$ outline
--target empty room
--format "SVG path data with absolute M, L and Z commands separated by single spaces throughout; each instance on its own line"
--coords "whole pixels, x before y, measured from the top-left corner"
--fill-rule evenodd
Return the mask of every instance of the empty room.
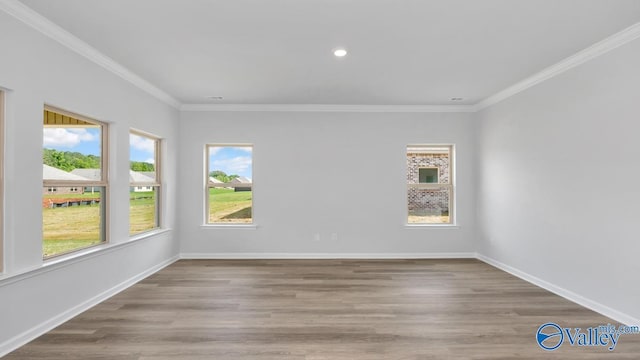
M 0 357 L 8 359 L 114 359 L 118 360 L 215 359 L 283 360 L 362 359 L 640 359 L 640 139 L 640 0 L 0 0 Z

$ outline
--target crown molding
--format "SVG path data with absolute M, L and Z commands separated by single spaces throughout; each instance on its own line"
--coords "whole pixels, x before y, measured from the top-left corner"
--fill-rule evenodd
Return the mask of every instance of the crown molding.
M 343 105 L 321 104 L 183 104 L 180 108 L 181 111 L 190 112 L 207 112 L 211 111 L 230 112 L 240 111 L 241 112 L 354 112 L 383 113 L 415 113 L 476 112 L 474 105 Z
M 504 89 L 472 105 L 324 105 L 302 104 L 298 105 L 286 104 L 184 104 L 180 107 L 180 111 L 239 111 L 306 112 L 407 112 L 411 113 L 464 112 L 473 113 L 489 107 L 569 70 L 611 51 L 640 37 L 640 23 L 636 23 L 623 30 L 608 37 L 551 66 Z
M 545 81 L 606 53 L 640 37 L 640 22 L 633 25 L 600 41 L 573 55 L 555 64 L 546 68 L 539 72 L 495 94 L 488 97 L 474 105 L 475 110 L 478 111 L 500 102 Z
M 343 112 L 396 113 L 445 113 L 454 112 L 473 113 L 489 107 L 601 55 L 640 37 L 640 23 L 635 24 L 571 56 L 472 105 L 348 105 L 326 104 L 183 104 L 175 98 L 118 63 L 17 0 L 0 0 L 0 9 L 10 15 L 116 75 L 165 103 L 181 111 L 191 112 L 204 111 L 212 111 L 277 112 Z
M 0 0 L 0 9 L 10 15 L 43 34 L 55 40 L 64 46 L 102 67 L 172 107 L 179 109 L 181 104 L 178 100 L 118 63 L 114 60 L 100 52 L 96 49 L 25 5 L 19 1 L 15 0 Z

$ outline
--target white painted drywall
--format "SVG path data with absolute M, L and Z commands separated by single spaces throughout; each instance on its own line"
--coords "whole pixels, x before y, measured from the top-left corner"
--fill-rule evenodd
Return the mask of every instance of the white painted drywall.
M 3 350 L 2 346 L 21 333 L 27 332 L 107 290 L 175 256 L 178 250 L 173 231 L 136 242 L 79 262 L 74 262 L 47 272 L 39 271 L 16 282 L 5 278 L 30 269 L 41 269 L 43 265 L 41 250 L 42 226 L 41 194 L 42 182 L 42 125 L 43 107 L 45 103 L 109 122 L 111 152 L 110 180 L 111 188 L 110 201 L 111 243 L 129 242 L 128 228 L 129 196 L 128 176 L 129 148 L 129 128 L 133 127 L 165 138 L 163 171 L 165 186 L 165 227 L 175 227 L 177 130 L 178 112 L 107 71 L 4 13 L 0 11 L 0 87 L 7 89 L 7 102 L 5 157 L 5 226 L 4 241 L 6 261 L 5 272 L 0 280 L 0 355 Z
M 182 112 L 180 124 L 180 144 L 179 179 L 181 191 L 178 219 L 180 226 L 181 253 L 200 256 L 211 254 L 305 254 L 309 256 L 316 254 L 383 254 L 454 253 L 475 251 L 473 241 L 475 226 L 473 143 L 471 114 L 457 113 L 354 113 L 260 112 Z M 457 208 L 458 228 L 406 229 L 406 144 L 455 143 L 457 158 Z M 257 230 L 204 228 L 204 148 L 207 143 L 253 143 L 254 220 Z M 320 241 L 314 241 L 313 233 L 320 233 Z M 338 233 L 338 240 L 331 240 L 331 233 Z
M 47 103 L 111 123 L 111 241 L 128 242 L 128 130 L 132 127 L 164 137 L 165 225 L 175 230 L 60 266 L 0 282 L 0 352 L 54 323 L 60 316 L 168 260 L 180 252 L 196 256 L 273 254 L 339 256 L 480 253 L 514 268 L 616 310 L 640 319 L 640 292 L 635 276 L 639 271 L 637 233 L 639 160 L 637 95 L 640 85 L 640 42 L 631 43 L 476 114 L 430 113 L 184 112 L 180 114 L 117 77 L 8 16 L 0 12 L 0 87 L 7 88 L 5 232 L 6 277 L 31 269 L 42 269 L 40 204 L 42 107 Z M 405 145 L 423 143 L 454 143 L 457 151 L 457 228 L 405 228 Z M 254 143 L 255 230 L 202 228 L 204 220 L 204 147 L 206 143 Z M 321 235 L 320 241 L 313 240 L 315 232 Z
M 638 280 L 640 244 L 638 229 L 640 222 L 640 107 L 640 39 L 614 50 L 478 113 L 478 215 L 480 252 L 500 262 L 636 319 L 640 319 L 640 284 Z

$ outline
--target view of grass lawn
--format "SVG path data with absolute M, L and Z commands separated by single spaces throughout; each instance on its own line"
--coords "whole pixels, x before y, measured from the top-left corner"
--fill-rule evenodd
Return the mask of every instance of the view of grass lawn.
M 100 231 L 100 204 L 49 208 L 43 208 L 43 253 L 45 257 L 56 255 L 98 244 L 101 242 Z M 152 229 L 156 227 L 156 219 L 155 192 L 130 193 L 130 234 L 138 233 Z M 43 200 L 51 199 L 80 198 L 92 198 L 99 199 L 100 194 L 92 194 L 44 195 Z
M 209 191 L 209 223 L 252 223 L 252 191 L 240 191 L 236 192 L 232 189 L 220 188 L 211 188 Z
M 450 220 L 448 215 L 417 215 L 409 213 L 408 219 L 408 223 L 411 224 L 449 224 Z
M 134 192 L 130 194 L 130 234 L 132 235 L 153 229 L 157 227 L 157 223 L 156 218 L 157 214 L 156 207 L 156 191 L 150 191 L 148 192 Z
M 448 224 L 450 221 L 449 215 L 446 211 L 441 213 L 440 211 L 427 210 L 423 209 L 409 209 L 408 220 L 409 224 Z
M 43 255 L 47 257 L 63 253 L 101 243 L 100 230 L 100 205 L 88 205 L 54 208 L 43 208 Z

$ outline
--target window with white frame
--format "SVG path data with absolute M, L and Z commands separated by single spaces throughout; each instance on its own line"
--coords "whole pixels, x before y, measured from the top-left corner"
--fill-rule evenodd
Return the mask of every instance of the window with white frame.
M 245 144 L 236 145 L 216 144 L 206 145 L 206 193 L 205 197 L 206 209 L 206 224 L 253 224 L 253 203 L 252 162 L 253 146 Z
M 4 93 L 0 88 L 0 273 L 4 272 L 4 244 L 3 240 L 4 228 L 3 215 L 4 211 L 3 206 L 4 202 L 3 197 L 4 193 L 4 145 L 3 147 L 4 139 Z
M 43 218 L 43 255 L 44 259 L 107 242 L 107 203 L 108 180 L 107 172 L 108 166 L 107 127 L 105 123 L 80 115 L 52 107 L 46 106 L 44 110 L 43 125 L 43 189 L 42 196 Z
M 130 226 L 130 235 L 133 235 L 156 229 L 160 227 L 160 208 L 161 178 L 159 169 L 161 165 L 160 148 L 161 139 L 133 130 L 130 133 L 130 172 L 129 176 L 130 182 L 129 200 L 130 208 L 129 222 Z
M 454 224 L 454 162 L 452 145 L 409 145 L 406 152 L 407 170 L 407 207 L 408 211 L 407 224 Z

